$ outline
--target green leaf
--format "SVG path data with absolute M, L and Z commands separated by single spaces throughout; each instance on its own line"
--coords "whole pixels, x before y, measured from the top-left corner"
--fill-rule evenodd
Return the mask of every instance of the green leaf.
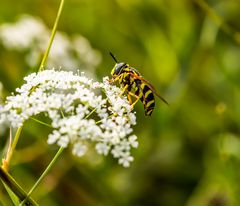
M 9 185 L 7 185 L 3 182 L 2 182 L 5 188 L 9 195 L 9 196 L 14 204 L 16 206 L 20 204 L 19 199 L 12 191 L 8 186 Z

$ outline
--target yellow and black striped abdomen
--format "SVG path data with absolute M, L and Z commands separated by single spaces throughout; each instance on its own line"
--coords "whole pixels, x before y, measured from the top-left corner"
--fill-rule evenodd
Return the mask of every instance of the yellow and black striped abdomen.
M 150 116 L 152 113 L 155 106 L 155 100 L 154 95 L 152 90 L 147 84 L 143 83 L 141 84 L 139 89 L 141 89 L 142 93 L 142 97 L 140 99 L 142 102 L 144 106 L 145 111 L 145 115 L 148 116 Z
M 154 94 L 151 88 L 145 83 L 141 80 L 136 78 L 132 75 L 130 74 L 136 74 L 134 73 L 136 72 L 127 70 L 127 71 L 122 72 L 121 76 L 119 76 L 119 81 L 120 85 L 124 88 L 126 85 L 128 86 L 126 91 L 130 93 L 135 95 L 136 98 L 140 98 L 140 99 L 144 106 L 145 114 L 146 116 L 150 116 L 152 113 L 155 106 L 155 101 Z

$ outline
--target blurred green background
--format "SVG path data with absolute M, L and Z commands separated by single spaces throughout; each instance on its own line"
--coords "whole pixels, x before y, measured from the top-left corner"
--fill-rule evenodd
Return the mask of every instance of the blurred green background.
M 40 205 L 99 206 L 240 206 L 240 61 L 240 0 L 181 0 L 103 0 L 99 1 L 89 0 L 66 0 L 58 28 L 67 38 L 77 34 L 84 36 L 96 53 L 100 61 L 91 67 L 91 72 L 96 79 L 109 75 L 114 63 L 108 53 L 113 52 L 120 61 L 124 61 L 137 68 L 146 79 L 150 81 L 170 104 L 169 108 L 158 99 L 152 117 L 145 117 L 141 103 L 136 104 L 137 123 L 133 132 L 138 136 L 140 145 L 133 153 L 135 159 L 130 168 L 126 169 L 118 165 L 116 161 L 110 157 L 101 157 L 90 154 L 82 158 L 73 157 L 70 150 L 66 150 L 54 168 L 32 196 Z M 46 142 L 49 129 L 32 121 L 27 121 L 12 162 L 11 173 L 27 191 L 32 186 L 53 157 L 58 148 Z M 31 53 L 31 48 L 20 50 L 6 48 L 4 41 L 0 41 L 0 82 L 2 82 L 2 100 L 23 83 L 23 77 L 37 69 L 38 62 L 30 66 L 24 59 L 27 54 Z M 6 23 L 16 23 L 21 15 L 27 14 L 41 19 L 50 30 L 53 25 L 59 4 L 56 0 L 41 1 L 37 0 L 11 1 L 1 0 L 0 13 L 0 26 Z M 0 205 L 12 205 L 2 185 L 0 185 Z M 0 149 L 2 157 L 8 136 L 8 130 L 0 136 Z M 83 63 L 75 59 L 80 70 Z M 20 33 L 21 38 L 28 38 Z

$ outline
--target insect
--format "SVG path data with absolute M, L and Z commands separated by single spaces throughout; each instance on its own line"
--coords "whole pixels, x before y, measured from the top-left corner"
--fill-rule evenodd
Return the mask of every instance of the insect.
M 151 116 L 152 113 L 155 106 L 155 99 L 154 94 L 159 98 L 165 103 L 168 105 L 168 102 L 156 92 L 155 88 L 146 80 L 142 77 L 140 73 L 134 68 L 129 66 L 129 64 L 122 62 L 118 62 L 114 55 L 110 52 L 111 57 L 113 58 L 116 63 L 114 67 L 111 72 L 112 78 L 110 81 L 110 83 L 118 81 L 123 90 L 121 94 L 126 93 L 129 101 L 132 107 L 133 107 L 140 99 L 143 104 L 146 116 Z M 133 97 L 136 99 L 133 103 L 132 98 Z

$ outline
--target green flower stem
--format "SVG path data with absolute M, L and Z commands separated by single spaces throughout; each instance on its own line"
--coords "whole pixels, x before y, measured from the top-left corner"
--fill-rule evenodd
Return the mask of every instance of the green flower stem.
M 42 121 L 32 117 L 29 118 L 43 125 L 48 127 L 53 128 L 52 125 L 46 123 Z
M 15 149 L 19 139 L 23 126 L 22 126 L 18 128 L 15 135 L 12 145 L 10 145 L 9 146 L 9 151 L 7 153 L 6 157 L 3 161 L 3 163 L 2 167 L 5 171 L 9 171 L 8 170 L 10 163 L 13 153 L 13 152 Z M 11 140 L 10 143 L 11 144 Z
M 20 201 L 22 201 L 26 198 L 27 194 L 22 188 L 14 179 L 13 177 L 2 168 L 0 166 L 0 178 L 1 180 L 4 184 L 5 185 L 10 188 L 13 193 L 18 197 Z M 26 204 L 24 205 L 33 206 L 38 206 L 38 204 L 31 198 L 30 198 L 25 202 Z
M 94 108 L 85 118 L 86 119 L 90 117 L 91 115 L 92 114 L 98 109 Z
M 100 124 L 101 123 L 103 119 L 98 121 L 97 120 L 96 124 Z M 116 114 L 112 114 L 108 117 L 109 119 L 115 115 Z
M 64 4 L 64 0 L 61 0 L 57 15 L 56 20 L 55 20 L 51 35 L 48 45 L 48 46 L 45 52 L 39 68 L 39 71 L 42 71 L 46 63 L 50 50 L 51 47 L 55 36 L 58 24 L 63 8 Z M 58 151 L 57 153 L 48 166 L 42 174 L 38 180 L 31 189 L 28 193 L 24 200 L 21 202 L 20 206 L 23 206 L 28 200 L 33 191 L 34 191 L 41 181 L 47 174 L 50 170 L 64 149 L 64 148 L 61 147 Z M 37 120 L 35 119 L 34 119 L 35 121 Z
M 62 147 L 60 147 L 58 151 L 54 157 L 45 170 L 37 181 L 28 193 L 26 197 L 25 195 L 25 199 L 23 200 L 19 206 L 23 206 L 26 201 L 28 201 L 28 200 L 30 196 L 36 188 L 40 183 L 42 180 L 47 174 L 53 166 L 63 151 L 65 149 Z
M 64 0 L 61 0 L 57 15 L 56 20 L 55 20 L 51 35 L 48 45 L 46 52 L 45 52 L 39 68 L 39 71 L 42 71 L 46 63 L 50 50 L 51 47 L 55 36 L 59 20 L 59 19 L 61 15 L 64 4 Z

